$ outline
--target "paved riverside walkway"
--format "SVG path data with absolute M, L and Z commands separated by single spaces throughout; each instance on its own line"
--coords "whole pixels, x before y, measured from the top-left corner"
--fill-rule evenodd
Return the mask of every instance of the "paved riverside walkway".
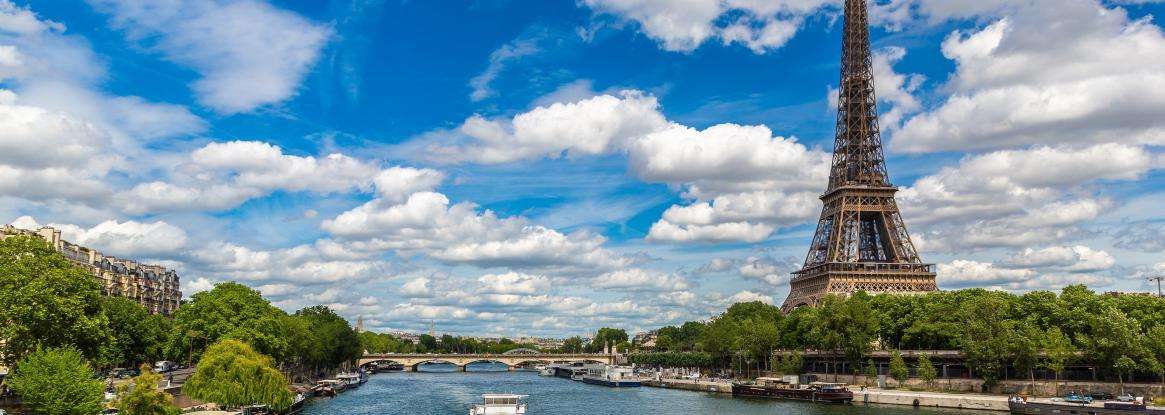
M 896 390 L 868 389 L 864 391 L 858 390 L 853 390 L 855 396 L 854 403 L 906 405 L 924 407 L 951 408 L 1002 411 L 1009 411 L 1007 396 L 996 395 L 909 391 L 905 390 Z
M 863 391 L 858 387 L 853 387 L 854 397 L 854 404 L 874 404 L 903 405 L 923 407 L 1001 411 L 1008 412 L 1008 396 L 976 394 L 930 392 L 919 392 L 904 390 L 886 390 L 869 388 Z M 644 386 L 697 391 L 720 393 L 731 393 L 731 383 L 727 381 L 694 380 L 682 379 L 666 379 L 656 380 L 652 379 L 643 381 Z

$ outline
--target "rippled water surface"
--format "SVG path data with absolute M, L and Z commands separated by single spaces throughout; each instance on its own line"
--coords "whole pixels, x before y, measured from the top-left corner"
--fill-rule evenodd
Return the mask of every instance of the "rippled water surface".
M 528 395 L 529 415 L 581 415 L 696 414 L 726 415 L 761 414 L 830 415 L 835 414 L 902 415 L 957 414 L 992 414 L 988 412 L 919 410 L 906 407 L 850 405 L 836 406 L 807 403 L 734 398 L 724 395 L 644 387 L 620 389 L 591 385 L 560 378 L 541 377 L 532 372 L 482 372 L 490 366 L 471 366 L 471 372 L 450 372 L 451 367 L 429 367 L 439 372 L 375 374 L 364 386 L 332 398 L 321 398 L 309 404 L 304 410 L 303 415 L 367 415 L 394 414 L 425 415 L 466 414 L 471 404 L 480 403 L 482 393 L 515 393 Z

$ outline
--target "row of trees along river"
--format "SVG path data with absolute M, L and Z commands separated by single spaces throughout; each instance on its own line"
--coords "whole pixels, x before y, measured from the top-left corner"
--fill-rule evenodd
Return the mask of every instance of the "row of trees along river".
M 184 302 L 172 318 L 151 315 L 131 300 L 102 297 L 96 280 L 35 237 L 11 237 L 0 243 L 0 361 L 14 369 L 2 387 L 12 387 L 36 412 L 48 414 L 86 414 L 101 401 L 102 384 L 94 372 L 111 367 L 127 367 L 163 359 L 199 365 L 183 390 L 192 397 L 229 405 L 265 403 L 278 407 L 289 403 L 288 382 L 307 381 L 354 361 L 363 352 L 413 352 L 500 353 L 517 347 L 534 348 L 507 340 L 487 341 L 451 336 L 422 336 L 416 344 L 388 334 L 356 333 L 347 321 L 325 306 L 308 307 L 290 314 L 272 305 L 256 291 L 237 283 L 223 283 Z M 743 357 L 769 370 L 792 372 L 801 370 L 798 353 L 782 360 L 770 359 L 773 350 L 831 350 L 855 367 L 863 367 L 874 348 L 962 350 L 975 373 L 992 383 L 1007 365 L 1029 372 L 1040 367 L 1056 372 L 1071 364 L 1094 364 L 1105 378 L 1120 380 L 1133 373 L 1160 374 L 1165 370 L 1165 299 L 1137 295 L 1117 296 L 1099 295 L 1082 286 L 1069 286 L 1058 294 L 1041 290 L 1021 295 L 975 289 L 908 296 L 859 294 L 848 298 L 828 297 L 816 308 L 802 308 L 784 317 L 776 307 L 758 302 L 736 304 L 710 320 L 660 328 L 653 349 L 630 343 L 624 329 L 603 328 L 588 342 L 573 336 L 554 352 L 599 352 L 609 345 L 630 353 L 633 362 L 663 366 L 723 368 L 739 365 Z M 127 415 L 171 413 L 168 397 L 149 389 L 124 387 L 118 402 Z M 155 385 L 159 379 L 146 372 L 132 384 Z
M 773 350 L 828 350 L 865 374 L 872 363 L 868 355 L 877 348 L 892 350 L 958 350 L 964 352 L 970 369 L 989 384 L 997 382 L 1007 366 L 1030 376 L 1039 368 L 1058 374 L 1070 365 L 1094 365 L 1100 377 L 1112 381 L 1124 381 L 1131 374 L 1143 374 L 1165 380 L 1165 298 L 1146 295 L 1108 295 L 1095 293 L 1081 285 L 1072 285 L 1059 292 L 1035 291 L 1021 295 L 980 289 L 938 292 L 915 296 L 858 294 L 847 298 L 828 297 L 816 308 L 801 308 L 783 317 L 775 306 L 758 302 L 733 304 L 725 313 L 705 322 L 696 321 L 660 328 L 654 348 L 631 354 L 632 361 L 646 364 L 681 367 L 739 367 L 742 361 L 752 361 L 762 369 L 790 373 L 800 373 L 802 356 L 795 352 L 784 361 L 773 357 Z

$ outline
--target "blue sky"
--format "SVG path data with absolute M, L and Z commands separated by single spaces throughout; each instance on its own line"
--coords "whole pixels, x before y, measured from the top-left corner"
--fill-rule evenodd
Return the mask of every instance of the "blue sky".
M 434 320 L 441 331 L 506 336 L 583 334 L 605 325 L 637 330 L 712 316 L 734 301 L 759 299 L 779 304 L 786 296 L 789 273 L 800 266 L 818 213 L 835 118 L 831 102 L 839 71 L 840 0 L 339 1 L 175 0 L 142 4 L 126 0 L 0 2 L 0 222 L 61 227 L 68 239 L 115 254 L 178 268 L 187 295 L 230 279 L 251 285 L 288 310 L 322 302 L 381 330 L 423 330 Z M 940 288 L 984 287 L 1021 292 L 1083 282 L 1100 291 L 1148 291 L 1145 276 L 1165 272 L 1165 218 L 1161 218 L 1165 130 L 1165 36 L 1157 19 L 1165 5 L 1157 1 L 1065 0 L 1053 8 L 1035 0 L 880 0 L 870 4 L 875 70 L 889 168 L 907 224 L 926 261 L 938 264 Z

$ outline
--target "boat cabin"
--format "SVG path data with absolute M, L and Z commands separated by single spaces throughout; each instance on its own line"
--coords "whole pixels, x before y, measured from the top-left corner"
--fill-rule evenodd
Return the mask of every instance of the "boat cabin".
M 469 413 L 471 415 L 524 415 L 526 412 L 526 404 L 522 402 L 526 395 L 506 394 L 482 394 L 483 403 L 472 407 Z

